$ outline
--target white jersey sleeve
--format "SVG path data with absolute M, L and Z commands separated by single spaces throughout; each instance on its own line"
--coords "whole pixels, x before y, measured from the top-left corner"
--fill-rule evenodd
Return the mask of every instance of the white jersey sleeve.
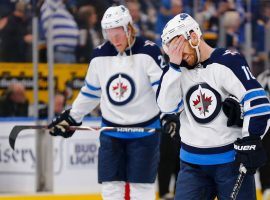
M 92 59 L 89 65 L 89 66 L 85 80 L 85 85 L 81 88 L 80 92 L 74 102 L 73 101 L 71 112 L 70 112 L 72 117 L 78 122 L 82 121 L 83 117 L 93 110 L 98 104 L 100 100 L 101 90 L 99 79 L 96 72 L 95 68 L 94 59 Z
M 158 105 L 162 113 L 175 113 L 179 112 L 184 109 L 183 108 L 183 99 L 180 84 L 181 76 L 182 74 L 181 69 L 179 69 L 170 65 L 164 72 L 160 86 L 157 99 Z
M 269 100 L 265 91 L 261 86 L 256 79 L 252 74 L 248 65 L 244 57 L 237 53 L 233 53 L 229 51 L 225 51 L 223 55 L 225 64 L 227 68 L 219 72 L 219 76 L 221 79 L 220 83 L 221 83 L 224 90 L 233 95 L 237 97 L 240 101 L 243 107 L 244 119 L 242 134 L 244 137 L 250 135 L 263 135 L 269 128 L 270 119 L 269 121 L 270 111 L 270 107 Z

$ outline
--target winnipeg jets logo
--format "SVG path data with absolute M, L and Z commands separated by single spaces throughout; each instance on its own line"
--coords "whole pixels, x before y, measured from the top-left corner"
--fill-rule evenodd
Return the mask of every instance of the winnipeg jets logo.
M 116 74 L 109 79 L 107 83 L 106 89 L 108 98 L 111 103 L 118 106 L 126 104 L 130 101 L 131 101 L 134 96 L 135 92 L 135 86 L 134 82 L 131 77 L 130 78 L 127 74 L 119 73 L 120 74 Z
M 235 51 L 234 52 L 230 50 L 226 50 L 224 54 L 222 55 L 225 55 L 230 54 L 234 56 L 235 55 L 239 54 L 239 52 Z
M 113 90 L 115 93 L 117 97 L 118 95 L 119 100 L 124 97 L 125 91 L 126 93 L 128 88 L 122 81 L 121 83 L 122 79 L 122 77 L 123 76 L 119 75 L 118 80 L 119 81 L 114 87 L 113 85 Z
M 201 112 L 199 113 L 205 116 L 207 112 L 208 114 L 209 112 L 208 108 L 211 104 L 212 100 L 211 98 L 213 97 L 207 97 L 205 93 L 202 93 L 202 89 L 200 85 L 199 88 L 199 93 L 201 94 L 197 95 L 197 98 L 194 102 L 193 100 L 194 105 L 193 106 Z
M 149 40 L 146 40 L 144 46 L 149 46 L 147 45 L 151 46 L 155 46 L 155 43 Z
M 190 88 L 187 93 L 186 97 L 186 101 L 190 112 L 193 117 L 197 122 L 202 123 L 207 123 L 214 119 L 217 115 L 219 112 L 221 108 L 221 97 L 219 93 L 215 90 L 205 83 L 201 83 Z

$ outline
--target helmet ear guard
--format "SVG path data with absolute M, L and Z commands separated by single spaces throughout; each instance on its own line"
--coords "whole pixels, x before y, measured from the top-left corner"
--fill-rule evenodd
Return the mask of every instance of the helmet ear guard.
M 107 39 L 107 35 L 105 30 L 108 29 L 119 27 L 123 27 L 124 30 L 127 36 L 129 35 L 128 30 L 128 24 L 132 24 L 133 23 L 132 18 L 130 14 L 128 9 L 125 6 L 121 5 L 119 6 L 113 6 L 108 8 L 105 12 L 101 21 L 102 32 L 103 34 L 104 39 Z

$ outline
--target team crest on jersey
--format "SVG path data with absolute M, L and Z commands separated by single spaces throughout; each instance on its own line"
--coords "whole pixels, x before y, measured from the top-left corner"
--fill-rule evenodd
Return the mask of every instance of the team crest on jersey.
M 219 93 L 215 90 L 205 83 L 201 83 L 190 88 L 186 96 L 186 101 L 190 112 L 195 120 L 199 123 L 207 123 L 211 121 L 217 116 L 220 111 L 221 107 L 221 97 Z
M 135 85 L 133 80 L 132 79 L 132 78 L 125 74 L 120 73 L 111 77 L 107 83 L 106 89 L 107 91 L 107 95 L 110 102 L 115 105 L 122 105 L 126 104 L 130 101 L 131 101 L 134 96 L 135 92 Z

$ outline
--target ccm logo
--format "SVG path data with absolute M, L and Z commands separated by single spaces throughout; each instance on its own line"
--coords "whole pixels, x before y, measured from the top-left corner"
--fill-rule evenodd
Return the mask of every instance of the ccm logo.
M 234 149 L 242 151 L 251 150 L 256 150 L 256 145 L 252 145 L 240 146 L 234 145 Z

